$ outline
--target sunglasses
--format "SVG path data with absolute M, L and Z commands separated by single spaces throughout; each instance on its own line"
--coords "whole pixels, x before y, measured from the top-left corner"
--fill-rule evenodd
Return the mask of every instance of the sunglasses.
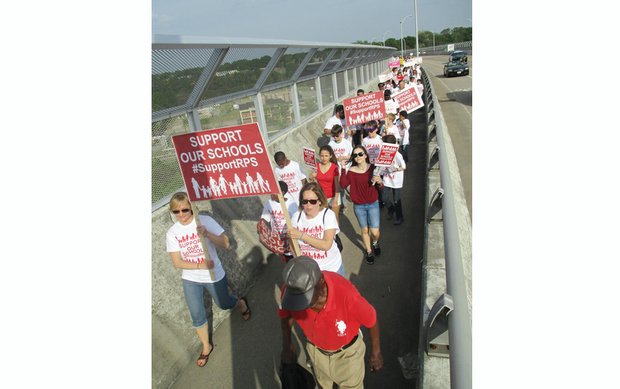
M 300 202 L 304 205 L 305 205 L 309 203 L 313 205 L 316 205 L 319 200 L 318 199 L 314 199 L 306 200 L 308 199 L 304 199 Z
M 180 212 L 185 213 L 187 213 L 191 211 L 190 209 L 186 208 L 179 210 L 173 210 L 172 213 L 175 214 L 179 214 Z
M 354 157 L 361 157 L 365 156 L 364 152 L 361 152 L 357 153 L 353 153 Z

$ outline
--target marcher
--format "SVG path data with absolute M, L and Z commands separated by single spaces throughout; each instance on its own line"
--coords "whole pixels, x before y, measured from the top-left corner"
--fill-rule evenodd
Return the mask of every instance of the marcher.
M 401 188 L 403 187 L 404 177 L 404 171 L 406 168 L 406 164 L 400 152 L 397 152 L 392 165 L 383 169 L 382 179 L 384 187 L 382 191 L 383 200 L 387 207 L 388 211 L 387 219 L 391 220 L 395 212 L 396 218 L 393 223 L 395 225 L 399 225 L 404 221 L 403 216 L 401 197 Z M 387 135 L 383 137 L 384 143 L 396 144 L 396 138 L 392 135 Z
M 354 211 L 361 229 L 362 240 L 365 248 L 364 257 L 365 261 L 369 264 L 374 264 L 375 256 L 381 255 L 381 249 L 379 243 L 380 229 L 379 191 L 375 185 L 381 186 L 381 179 L 378 175 L 378 169 L 375 170 L 375 165 L 370 163 L 367 150 L 362 146 L 358 146 L 354 148 L 351 161 L 351 166 L 347 172 L 342 165 L 340 176 L 340 183 L 343 188 L 349 187 L 349 191 L 351 199 L 354 204 Z
M 398 112 L 398 108 L 399 108 L 398 104 L 392 97 L 392 90 L 387 90 L 385 91 L 384 92 L 384 101 L 386 112 L 387 113 L 391 113 L 395 114 Z M 393 87 L 396 88 L 396 86 Z M 396 91 L 393 92 L 396 93 Z
M 334 239 L 336 234 L 340 231 L 338 225 L 335 213 L 327 207 L 327 200 L 319 184 L 314 182 L 310 182 L 304 185 L 300 193 L 300 203 L 299 210 L 291 218 L 292 227 L 288 227 L 288 238 L 297 239 L 299 244 L 301 254 L 314 259 L 321 269 L 339 273 L 344 276 L 345 272 L 341 254 Z
M 272 233 L 281 235 L 281 238 L 287 242 L 286 236 L 287 232 L 286 220 L 277 194 L 272 194 L 269 199 L 265 202 L 260 218 L 271 224 Z M 285 205 L 290 218 L 297 210 L 297 204 L 289 193 L 287 184 L 283 181 L 278 181 L 282 195 L 285 201 Z M 289 248 L 283 253 L 283 261 L 286 262 L 294 257 Z
M 368 155 L 370 159 L 370 163 L 374 163 L 379 153 L 381 144 L 383 143 L 381 138 L 378 134 L 379 132 L 378 123 L 376 120 L 372 120 L 367 122 L 365 127 L 368 134 L 369 135 L 362 140 L 362 145 L 367 151 Z
M 310 181 L 318 182 L 327 200 L 328 206 L 336 215 L 337 222 L 339 221 L 340 197 L 339 188 L 340 190 L 339 179 L 339 163 L 337 160 L 333 150 L 328 144 L 320 148 L 319 153 L 319 162 L 316 163 L 316 172 L 312 172 L 310 175 Z
M 386 134 L 387 135 L 394 135 L 398 144 L 401 137 L 398 128 L 395 124 L 396 115 L 392 113 L 388 113 L 386 116 L 385 130 L 384 128 L 382 139 L 385 139 Z
M 324 127 L 323 131 L 324 135 L 331 135 L 331 130 L 333 126 L 337 124 L 342 126 L 345 131 L 344 137 L 348 140 L 349 134 L 346 130 L 345 114 L 344 107 L 341 103 L 335 106 L 334 112 L 334 116 L 330 117 L 327 121 Z
M 349 160 L 352 150 L 352 146 L 350 142 L 344 140 L 343 134 L 343 130 L 342 126 L 338 125 L 334 125 L 331 132 L 332 139 L 328 144 L 332 149 L 338 161 L 345 161 Z
M 318 387 L 331 389 L 335 382 L 341 388 L 355 389 L 363 388 L 365 369 L 364 357 L 366 348 L 360 328 L 362 325 L 369 329 L 371 349 L 369 360 L 370 371 L 374 372 L 383 369 L 383 359 L 380 346 L 380 334 L 376 311 L 372 305 L 362 296 L 351 282 L 337 274 L 327 271 L 321 271 L 314 260 L 304 256 L 300 256 L 288 262 L 283 271 L 283 286 L 281 307 L 278 311 L 281 322 L 283 348 L 281 356 L 282 362 L 289 363 L 296 361 L 296 352 L 291 339 L 291 328 L 295 320 L 307 337 L 306 350 L 312 365 Z
M 350 138 L 352 146 L 361 144 L 361 141 L 365 135 L 363 129 L 363 124 L 357 124 L 359 125 L 350 126 L 349 128 L 351 133 L 351 137 Z M 362 89 L 358 89 L 356 93 L 356 97 L 360 97 L 364 95 L 364 90 Z M 334 148 L 334 150 L 337 154 L 338 156 L 338 154 Z
M 298 163 L 294 161 L 288 160 L 284 152 L 279 151 L 274 154 L 274 159 L 277 166 L 274 169 L 275 176 L 278 181 L 284 181 L 288 187 L 288 191 L 293 199 L 298 204 L 298 195 L 301 188 L 307 181 L 307 176 L 302 171 Z
M 343 130 L 341 126 L 335 125 L 332 129 L 332 139 L 328 145 L 332 148 L 338 162 L 345 162 L 349 160 L 353 149 L 351 143 L 343 139 Z M 340 213 L 342 213 L 347 206 L 348 202 L 345 193 L 347 192 L 338 185 L 337 190 L 340 195 Z M 358 130 L 357 135 L 363 133 L 363 123 Z
M 178 221 L 166 232 L 166 249 L 170 256 L 174 267 L 178 269 L 183 269 L 181 275 L 185 300 L 190 312 L 192 323 L 202 344 L 202 350 L 196 362 L 198 366 L 203 367 L 207 363 L 214 346 L 210 345 L 204 296 L 206 290 L 217 305 L 223 309 L 239 308 L 245 321 L 251 319 L 251 311 L 246 297 L 238 298 L 229 294 L 227 278 L 215 248 L 228 249 L 230 245 L 229 240 L 222 227 L 211 217 L 204 215 L 198 215 L 201 225 L 197 226 L 188 196 L 185 192 L 177 192 L 172 197 L 169 203 L 169 209 Z M 205 258 L 198 233 L 205 237 L 208 252 L 210 259 Z M 215 275 L 212 279 L 211 272 Z
M 407 111 L 401 110 L 399 113 L 399 122 L 398 126 L 401 137 L 401 145 L 399 146 L 399 150 L 403 157 L 405 162 L 408 163 L 408 147 L 410 143 L 409 139 L 410 121 L 409 122 Z

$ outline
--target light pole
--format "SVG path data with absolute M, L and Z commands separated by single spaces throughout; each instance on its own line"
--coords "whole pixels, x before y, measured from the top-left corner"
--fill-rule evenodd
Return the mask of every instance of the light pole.
M 385 35 L 391 31 L 386 31 L 386 33 L 385 31 L 383 35 L 382 42 L 383 46 L 385 46 Z
M 436 33 L 432 32 L 433 36 L 433 54 L 435 54 L 435 34 Z
M 412 17 L 414 15 L 406 15 L 400 22 L 400 30 L 401 48 L 401 56 L 405 57 L 404 56 L 403 41 L 404 40 L 403 35 L 403 27 L 402 27 L 404 22 L 408 17 Z
M 415 23 L 415 27 L 416 47 L 416 58 L 420 59 L 419 58 L 419 52 L 418 33 L 418 19 L 417 4 L 417 0 L 414 0 L 414 5 Z

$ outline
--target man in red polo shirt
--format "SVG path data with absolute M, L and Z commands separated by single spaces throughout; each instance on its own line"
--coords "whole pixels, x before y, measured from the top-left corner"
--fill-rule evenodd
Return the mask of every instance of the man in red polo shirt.
M 291 339 L 291 329 L 294 319 L 299 324 L 308 341 L 306 348 L 312 363 L 316 381 L 323 388 L 332 388 L 334 382 L 343 388 L 362 388 L 365 371 L 364 357 L 366 349 L 360 329 L 361 324 L 369 329 L 371 348 L 369 363 L 371 372 L 380 370 L 383 366 L 383 360 L 380 349 L 379 327 L 375 309 L 359 293 L 352 283 L 337 273 L 327 271 L 321 272 L 316 261 L 304 256 L 299 256 L 289 261 L 283 271 L 284 285 L 283 289 L 281 307 L 278 311 L 281 321 L 283 340 L 282 361 L 286 363 L 295 363 L 296 355 Z

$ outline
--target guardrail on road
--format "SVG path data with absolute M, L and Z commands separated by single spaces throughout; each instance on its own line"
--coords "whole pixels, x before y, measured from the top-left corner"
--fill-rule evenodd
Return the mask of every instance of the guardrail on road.
M 429 185 L 426 197 L 431 197 L 427 211 L 427 247 L 425 255 L 424 274 L 423 309 L 427 309 L 429 299 L 436 301 L 430 310 L 426 312 L 420 337 L 419 374 L 419 387 L 425 388 L 430 387 L 424 378 L 427 374 L 435 377 L 445 375 L 449 364 L 432 359 L 449 356 L 450 381 L 448 386 L 454 389 L 472 389 L 472 365 L 471 358 L 472 348 L 471 325 L 471 222 L 467 209 L 452 143 L 429 78 L 423 69 L 422 74 L 425 90 L 425 102 L 427 109 L 427 126 L 430 155 L 428 163 L 429 175 Z M 433 179 L 439 172 L 439 182 L 434 191 L 431 187 Z M 429 247 L 439 240 L 443 241 L 443 254 L 437 245 Z M 441 253 L 445 262 L 441 264 Z M 440 381 L 447 383 L 447 378 Z M 439 280 L 441 274 L 446 275 Z M 432 196 L 427 195 L 434 192 Z

